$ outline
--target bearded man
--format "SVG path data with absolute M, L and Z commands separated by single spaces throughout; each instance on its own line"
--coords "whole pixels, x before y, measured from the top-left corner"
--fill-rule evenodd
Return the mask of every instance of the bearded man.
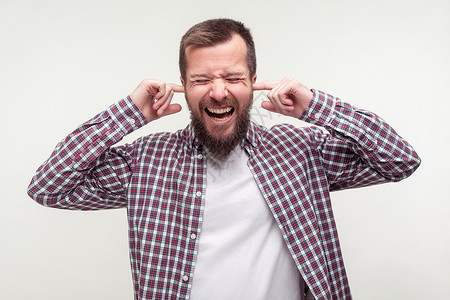
M 130 255 L 136 299 L 352 299 L 349 288 L 330 200 L 330 191 L 401 180 L 413 173 L 421 162 L 412 147 L 387 124 L 375 114 L 358 109 L 340 99 L 314 89 L 310 90 L 294 79 L 286 78 L 280 81 L 257 82 L 255 46 L 250 32 L 242 23 L 228 19 L 213 19 L 194 25 L 182 38 L 180 48 L 181 86 L 158 80 L 144 80 L 131 94 L 78 128 L 56 147 L 50 158 L 38 169 L 28 189 L 28 194 L 42 205 L 56 208 L 88 210 L 126 207 L 128 212 Z M 141 138 L 131 144 L 112 147 L 127 134 L 159 118 L 179 112 L 182 106 L 171 102 L 174 93 L 184 93 L 191 115 L 191 123 L 184 129 L 174 133 L 156 133 Z M 316 127 L 299 128 L 284 124 L 267 129 L 249 121 L 254 90 L 268 90 L 268 100 L 262 103 L 262 108 L 327 128 L 328 134 Z

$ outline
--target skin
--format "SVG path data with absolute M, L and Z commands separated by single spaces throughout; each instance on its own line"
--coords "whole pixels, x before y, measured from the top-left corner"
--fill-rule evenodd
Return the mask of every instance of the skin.
M 256 80 L 256 75 L 251 77 L 249 71 L 246 60 L 246 45 L 243 39 L 239 36 L 235 35 L 232 39 L 224 43 L 211 47 L 197 47 L 189 46 L 186 50 L 186 54 L 188 65 L 186 72 L 186 82 L 181 78 L 189 105 L 194 114 L 200 117 L 204 124 L 209 134 L 216 138 L 221 137 L 225 137 L 233 134 L 238 116 L 241 114 L 242 108 L 250 103 L 253 91 L 252 87 Z
M 240 36 L 235 35 L 229 41 L 210 47 L 187 47 L 186 54 L 188 65 L 186 72 L 186 82 L 181 79 L 181 85 L 150 79 L 143 80 L 135 90 L 129 96 L 143 114 L 148 123 L 162 117 L 181 111 L 181 106 L 175 103 L 171 103 L 174 93 L 185 93 L 191 108 L 202 116 L 209 133 L 213 135 L 228 135 L 233 131 L 237 117 L 237 106 L 227 100 L 231 98 L 242 103 L 249 100 L 249 96 L 255 90 L 265 90 L 269 91 L 267 95 L 269 100 L 262 103 L 263 108 L 270 111 L 292 117 L 299 118 L 310 104 L 313 95 L 310 90 L 294 79 L 286 78 L 280 81 L 267 81 L 256 83 L 257 74 L 250 76 L 246 60 L 246 44 Z M 214 119 L 205 110 L 201 110 L 199 105 L 201 101 L 213 110 L 219 108 L 225 109 L 230 107 L 234 109 L 232 115 L 225 118 Z
M 296 118 L 300 117 L 308 107 L 313 97 L 313 92 L 294 79 L 287 77 L 280 81 L 268 81 L 257 83 L 253 86 L 253 90 L 269 90 L 267 96 L 270 101 L 265 101 L 262 103 L 262 107 L 267 110 Z

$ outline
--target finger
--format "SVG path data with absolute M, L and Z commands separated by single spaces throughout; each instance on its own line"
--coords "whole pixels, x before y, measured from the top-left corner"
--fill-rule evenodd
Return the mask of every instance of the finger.
M 262 81 L 264 82 L 255 83 L 253 86 L 253 90 L 271 90 L 277 86 L 280 82 L 278 81 Z
M 153 109 L 156 110 L 164 109 L 167 108 L 168 104 L 170 104 L 170 102 L 173 96 L 174 92 L 170 89 L 168 89 L 165 94 L 164 94 L 158 99 L 156 99 L 153 105 Z
M 283 90 L 284 83 L 280 81 L 280 83 L 276 85 L 273 89 L 271 89 L 267 96 L 274 107 L 275 110 L 281 113 L 284 109 L 284 105 L 283 102 L 284 96 L 282 92 Z
M 156 80 L 150 79 L 146 79 L 142 81 L 140 85 L 145 90 L 148 95 L 151 95 L 155 97 L 159 92 L 160 90 L 165 88 L 165 85 L 163 81 Z
M 286 106 L 292 106 L 294 104 L 293 100 L 290 99 L 286 97 L 285 97 L 281 99 L 281 103 Z
M 183 86 L 176 84 L 170 83 L 166 84 L 176 93 L 184 93 L 185 91 Z
M 169 84 L 166 84 L 166 92 L 158 101 L 157 99 L 157 103 L 154 107 L 155 110 L 159 110 L 157 112 L 158 115 L 163 115 L 165 110 L 166 110 L 171 102 L 175 92 L 180 93 L 184 93 L 184 90 L 185 91 L 183 86 L 171 83 L 167 83 Z
M 271 103 L 273 102 L 267 101 L 263 101 L 261 104 L 262 107 L 267 110 L 271 112 L 275 112 L 274 113 L 276 112 L 275 106 Z
M 174 90 L 170 90 L 158 101 L 159 107 L 157 114 L 160 115 L 164 114 L 164 112 L 168 107 L 172 100 L 174 94 Z
M 170 101 L 173 96 L 174 91 L 175 92 L 180 93 L 184 93 L 184 87 L 180 85 L 170 83 L 164 84 L 159 87 L 158 92 L 155 96 L 155 103 L 159 104 L 154 106 L 155 110 L 162 106 L 166 100 L 170 97 Z
M 158 101 L 165 96 L 167 89 L 166 83 L 163 82 L 157 86 L 156 87 L 157 91 L 154 96 L 156 102 L 157 101 Z
M 263 101 L 261 104 L 262 107 L 267 110 L 274 113 L 279 113 L 285 115 L 287 115 L 291 113 L 294 109 L 294 107 L 293 106 L 287 107 L 281 110 L 275 106 L 272 102 L 268 101 Z
M 291 115 L 294 110 L 294 106 L 287 106 L 281 109 L 275 106 L 272 102 L 268 101 L 263 101 L 261 104 L 262 108 L 269 111 L 274 113 L 278 113 L 284 115 Z
M 290 90 L 287 82 L 286 81 L 282 81 L 275 89 L 274 87 L 273 93 L 276 93 L 278 96 L 279 103 L 280 103 L 285 106 L 290 106 L 294 104 L 294 102 L 290 97 Z
M 270 101 L 270 102 L 275 110 L 281 111 L 282 106 L 281 102 L 279 98 L 279 94 L 274 91 L 275 90 L 271 90 L 267 95 L 267 96 Z
M 157 115 L 160 117 L 166 116 L 180 112 L 182 109 L 181 105 L 177 104 L 170 104 L 167 109 L 163 111 L 161 115 Z

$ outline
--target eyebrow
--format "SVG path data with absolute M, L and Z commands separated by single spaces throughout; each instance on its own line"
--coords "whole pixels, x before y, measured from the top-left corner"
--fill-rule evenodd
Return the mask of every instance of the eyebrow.
M 195 74 L 190 74 L 189 76 L 190 78 L 203 77 L 210 77 L 205 73 L 193 73 Z

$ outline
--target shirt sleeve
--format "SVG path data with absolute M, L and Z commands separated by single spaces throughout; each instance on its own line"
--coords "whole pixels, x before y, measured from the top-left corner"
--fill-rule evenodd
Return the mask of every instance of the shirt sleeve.
M 333 96 L 313 89 L 314 95 L 310 105 L 300 118 L 305 121 L 325 128 L 329 132 L 325 134 L 320 130 L 315 131 L 314 142 L 321 156 L 323 166 L 330 185 L 330 190 L 335 190 L 365 186 L 385 182 L 393 182 L 402 180 L 412 174 L 420 164 L 421 160 L 410 144 L 397 134 L 393 128 L 377 115 L 368 111 L 359 109 Z
M 126 190 L 132 170 L 132 161 L 133 147 L 129 145 L 112 148 L 111 146 L 120 141 L 124 136 L 145 124 L 145 118 L 128 96 L 83 124 L 58 144 L 51 155 L 36 172 L 28 188 L 28 195 L 44 206 L 67 209 L 90 210 L 126 207 Z

